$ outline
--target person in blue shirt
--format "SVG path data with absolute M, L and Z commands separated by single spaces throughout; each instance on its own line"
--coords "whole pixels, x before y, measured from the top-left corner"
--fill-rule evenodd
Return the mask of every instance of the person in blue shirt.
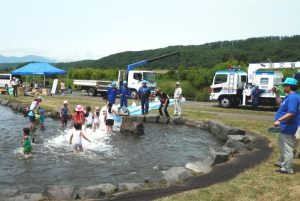
M 151 94 L 151 91 L 149 87 L 147 87 L 147 82 L 148 81 L 144 80 L 142 82 L 142 87 L 140 87 L 137 93 L 138 97 L 137 95 L 138 101 L 142 102 L 141 103 L 142 114 L 144 115 L 145 113 L 146 115 L 148 114 L 149 106 L 149 98 Z
M 280 156 L 275 166 L 280 167 L 280 169 L 276 172 L 293 174 L 293 151 L 296 141 L 295 135 L 298 128 L 299 118 L 300 96 L 294 92 L 297 90 L 297 80 L 293 78 L 287 78 L 284 82 L 284 91 L 287 95 L 282 101 L 277 90 L 274 90 L 276 95 L 276 102 L 281 105 L 275 116 L 273 126 L 276 127 L 280 127 L 280 132 L 278 137 L 278 141 L 280 152 Z
M 252 90 L 251 99 L 252 97 L 252 108 L 253 110 L 257 110 L 259 105 L 259 98 L 262 92 L 263 94 L 264 90 L 259 89 L 259 86 L 257 85 L 255 85 Z
M 115 104 L 116 94 L 117 96 L 118 92 L 117 86 L 115 81 L 114 80 L 109 88 L 108 87 L 107 94 L 107 98 L 109 103 L 114 104 Z
M 127 83 L 125 79 L 123 82 L 123 84 L 120 88 L 119 90 L 120 98 L 120 107 L 122 108 L 124 105 L 127 109 L 128 106 L 127 101 L 127 99 L 131 97 L 131 92 L 129 88 L 127 87 Z

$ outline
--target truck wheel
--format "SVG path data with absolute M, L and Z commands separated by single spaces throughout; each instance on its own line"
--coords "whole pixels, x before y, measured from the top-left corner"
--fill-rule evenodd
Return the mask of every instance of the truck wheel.
M 88 95 L 91 96 L 96 96 L 96 92 L 95 88 L 89 88 L 87 91 Z
M 232 102 L 230 98 L 228 97 L 222 97 L 219 101 L 219 105 L 224 108 L 229 108 L 231 106 Z
M 131 90 L 131 99 L 135 99 L 133 100 L 137 99 L 137 91 L 135 90 Z

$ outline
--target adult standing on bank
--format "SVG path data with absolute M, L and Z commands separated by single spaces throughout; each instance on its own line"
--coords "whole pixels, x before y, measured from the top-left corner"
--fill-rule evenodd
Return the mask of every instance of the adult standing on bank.
M 128 106 L 128 102 L 127 99 L 131 96 L 131 92 L 129 88 L 127 86 L 127 82 L 125 79 L 123 82 L 123 86 L 121 86 L 119 90 L 120 98 L 120 107 L 122 108 L 124 105 L 127 109 Z
M 142 87 L 140 87 L 137 93 L 138 97 L 137 95 L 138 101 L 142 102 L 141 103 L 141 105 L 142 115 L 146 114 L 145 115 L 149 114 L 148 113 L 149 107 L 149 98 L 151 94 L 151 91 L 149 87 L 147 87 L 147 82 L 148 81 L 144 80 L 142 82 Z
M 275 166 L 280 167 L 280 169 L 276 172 L 293 174 L 293 151 L 296 141 L 295 134 L 298 128 L 300 100 L 300 96 L 294 92 L 297 90 L 297 80 L 293 78 L 287 78 L 284 82 L 284 91 L 287 95 L 282 101 L 277 90 L 274 90 L 276 95 L 276 102 L 281 105 L 275 116 L 273 126 L 276 127 L 280 127 L 280 132 L 278 138 L 278 142 L 280 150 L 280 156 Z
M 115 100 L 118 93 L 117 85 L 115 81 L 113 81 L 107 91 L 107 96 L 108 102 L 112 104 L 112 105 L 115 104 Z
M 180 116 L 181 114 L 181 108 L 180 104 L 182 97 L 182 88 L 180 86 L 180 82 L 176 82 L 176 87 L 174 93 L 174 116 Z
M 11 84 L 13 88 L 13 95 L 14 97 L 18 97 L 18 90 L 17 92 L 19 84 L 17 79 L 15 78 L 17 77 L 13 77 L 11 81 Z
M 64 96 L 66 87 L 65 84 L 65 82 L 63 81 L 61 81 L 60 86 L 61 91 L 61 95 Z

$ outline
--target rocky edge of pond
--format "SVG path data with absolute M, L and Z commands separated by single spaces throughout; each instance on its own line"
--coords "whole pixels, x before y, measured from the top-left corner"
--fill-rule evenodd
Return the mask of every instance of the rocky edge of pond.
M 168 123 L 176 125 L 185 125 L 195 127 L 209 132 L 214 135 L 219 142 L 224 146 L 215 150 L 210 150 L 207 158 L 201 161 L 192 161 L 188 163 L 183 167 L 172 167 L 165 171 L 162 171 L 162 179 L 158 182 L 151 181 L 151 178 L 147 178 L 141 183 L 120 183 L 116 185 L 107 183 L 84 187 L 68 185 L 55 185 L 47 187 L 44 192 L 36 193 L 28 193 L 20 195 L 17 189 L 6 189 L 0 190 L 0 199 L 9 201 L 18 200 L 23 200 L 32 201 L 44 199 L 62 200 L 83 199 L 94 199 L 103 198 L 114 194 L 153 188 L 170 186 L 180 182 L 196 175 L 209 173 L 212 169 L 212 166 L 226 162 L 235 154 L 248 152 L 253 149 L 250 145 L 251 140 L 251 136 L 246 135 L 245 131 L 239 128 L 228 126 L 222 123 L 210 120 L 194 120 L 184 119 L 181 117 L 177 117 L 169 119 L 163 116 L 155 115 L 149 115 L 145 116 L 129 116 L 123 117 L 122 126 L 121 124 L 120 132 L 125 135 L 144 135 L 144 122 L 151 123 Z M 25 112 L 28 105 L 20 104 L 14 101 L 4 100 L 0 99 L 0 105 L 7 106 L 18 112 Z M 57 112 L 48 112 L 47 117 L 58 118 Z

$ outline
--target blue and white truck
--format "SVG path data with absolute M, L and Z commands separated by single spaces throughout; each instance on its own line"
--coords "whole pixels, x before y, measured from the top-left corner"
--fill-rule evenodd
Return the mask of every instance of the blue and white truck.
M 277 63 L 257 63 L 249 64 L 247 72 L 237 69 L 220 70 L 215 73 L 211 87 L 210 100 L 214 101 L 218 101 L 220 106 L 225 108 L 230 107 L 234 107 L 240 105 L 244 106 L 250 104 L 252 100 L 251 97 L 253 87 L 257 86 L 264 91 L 260 96 L 260 104 L 265 105 L 275 105 L 275 95 L 272 90 L 273 86 L 278 86 L 282 84 L 283 78 L 282 69 L 289 69 L 300 68 L 300 62 L 279 62 Z

